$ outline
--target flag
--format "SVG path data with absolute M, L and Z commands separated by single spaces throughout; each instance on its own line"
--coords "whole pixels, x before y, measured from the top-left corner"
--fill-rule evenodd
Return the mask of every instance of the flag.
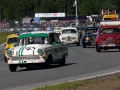
M 76 5 L 76 0 L 75 0 L 73 4 L 73 7 L 77 6 Z

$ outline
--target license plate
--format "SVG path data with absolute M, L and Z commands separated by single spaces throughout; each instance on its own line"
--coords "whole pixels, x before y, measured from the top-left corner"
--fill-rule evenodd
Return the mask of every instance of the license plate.
M 115 44 L 108 44 L 108 46 L 115 46 Z

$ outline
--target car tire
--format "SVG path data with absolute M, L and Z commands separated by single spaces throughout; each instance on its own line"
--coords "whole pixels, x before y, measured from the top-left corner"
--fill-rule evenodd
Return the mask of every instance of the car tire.
M 17 68 L 17 65 L 11 64 L 9 64 L 9 69 L 11 72 L 15 72 Z
M 5 55 L 4 56 L 4 61 L 7 62 L 7 59 Z
M 44 68 L 48 69 L 48 67 L 49 69 L 52 61 L 52 56 L 50 55 L 49 54 L 48 59 L 46 59 L 46 62 L 44 64 Z
M 83 48 L 86 48 L 86 44 L 83 44 Z
M 96 45 L 96 50 L 97 52 L 101 52 L 101 48 L 100 47 Z
M 66 62 L 66 55 L 64 55 L 60 62 L 60 66 L 64 66 Z
M 77 44 L 77 46 L 80 46 L 80 40 Z
M 78 41 L 77 46 L 80 46 L 80 37 L 79 39 L 79 43 Z
M 120 49 L 119 47 L 119 51 L 120 53 Z

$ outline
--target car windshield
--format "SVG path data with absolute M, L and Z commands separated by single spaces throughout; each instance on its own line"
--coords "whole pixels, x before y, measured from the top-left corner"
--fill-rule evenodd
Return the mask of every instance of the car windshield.
M 97 31 L 97 29 L 88 29 L 87 28 L 86 33 L 96 33 Z
M 100 33 L 104 34 L 107 33 L 120 33 L 120 29 L 118 28 L 104 28 L 100 30 Z
M 17 37 L 13 37 L 15 38 L 8 38 L 8 42 L 6 43 L 10 44 L 18 42 L 17 41 Z
M 38 37 L 28 37 L 19 39 L 18 44 L 18 45 L 22 45 L 33 44 L 48 44 L 49 42 L 47 37 L 43 37 L 39 36 L 40 37 L 36 36 Z
M 63 33 L 76 33 L 76 30 L 74 29 L 66 29 L 61 32 Z

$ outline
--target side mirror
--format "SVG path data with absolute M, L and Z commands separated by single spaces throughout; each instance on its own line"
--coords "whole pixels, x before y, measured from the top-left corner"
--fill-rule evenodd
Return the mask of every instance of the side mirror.
M 55 42 L 52 43 L 53 45 L 57 43 Z
M 15 47 L 18 45 L 15 43 L 12 45 Z

